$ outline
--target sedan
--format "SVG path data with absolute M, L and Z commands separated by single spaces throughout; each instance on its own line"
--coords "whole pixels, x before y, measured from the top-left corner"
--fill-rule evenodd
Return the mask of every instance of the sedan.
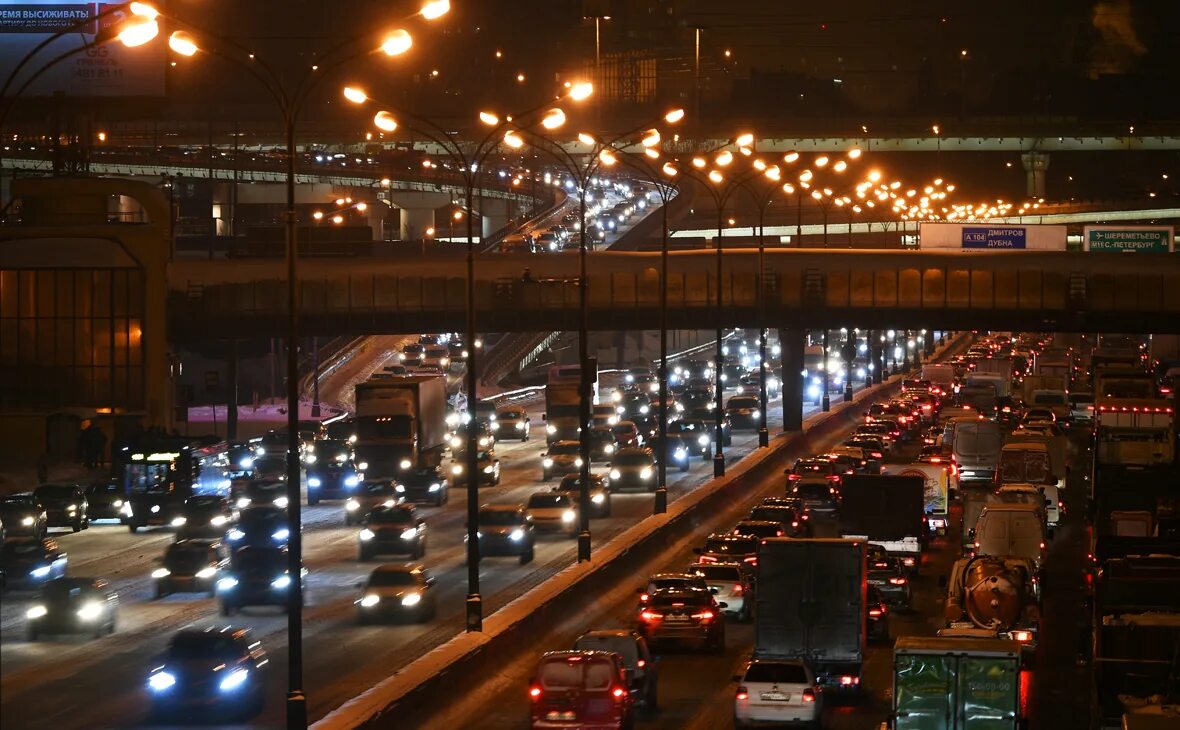
M 6 540 L 0 550 L 0 568 L 3 568 L 6 588 L 34 588 L 57 578 L 64 578 L 67 570 L 68 557 L 55 540 L 46 538 L 20 537 Z
M 160 598 L 178 592 L 207 592 L 212 598 L 218 580 L 229 564 L 228 550 L 222 541 L 206 539 L 183 539 L 169 545 L 159 567 L 151 573 L 155 583 L 155 598 Z
M 358 584 L 362 594 L 355 602 L 358 608 L 358 622 L 364 624 L 387 618 L 409 618 L 419 622 L 432 620 L 436 612 L 435 579 L 421 566 L 381 565 L 372 572 L 366 582 Z
M 393 482 L 386 480 L 373 480 L 364 482 L 355 494 L 347 500 L 344 506 L 345 518 L 345 524 L 349 526 L 363 521 L 373 509 L 380 507 L 392 507 L 404 501 L 403 497 L 397 492 L 396 486 Z
M 45 509 L 48 527 L 68 527 L 74 532 L 78 532 L 88 527 L 87 504 L 83 489 L 75 485 L 63 484 L 44 484 L 34 490 L 33 496 Z
M 260 713 L 265 703 L 266 667 L 268 660 L 264 651 L 247 629 L 226 628 L 184 629 L 177 633 L 148 674 L 147 687 L 151 698 L 153 715 L 161 719 L 176 712 L 224 713 L 233 715 L 244 720 Z
M 738 684 L 734 697 L 734 728 L 742 728 L 771 724 L 820 726 L 822 714 L 822 694 L 809 667 L 799 659 L 755 659 L 749 663 L 743 673 L 732 678 Z
M 588 488 L 591 510 L 594 517 L 609 517 L 611 513 L 611 492 L 609 479 L 601 474 L 591 473 Z M 559 485 L 552 490 L 556 492 L 565 492 L 575 495 L 575 499 L 579 499 L 580 491 L 580 474 L 569 474 L 564 477 Z
M 708 590 L 694 589 L 656 591 L 645 606 L 638 612 L 637 631 L 652 645 L 663 642 L 683 642 L 696 644 L 712 652 L 721 653 L 725 650 L 725 625 L 721 610 Z
M 0 499 L 0 521 L 4 525 L 6 533 L 9 537 L 24 536 L 43 538 L 46 534 L 48 529 L 46 512 L 42 505 L 35 499 L 31 493 L 9 495 Z
M 358 559 L 363 562 L 381 554 L 408 554 L 411 559 L 419 559 L 425 554 L 427 537 L 425 521 L 417 515 L 412 506 L 405 504 L 392 507 L 378 507 L 371 511 L 358 535 Z
M 630 447 L 622 449 L 612 457 L 610 468 L 610 476 L 612 487 L 617 490 L 627 488 L 639 488 L 653 493 L 657 487 L 656 461 L 651 449 L 639 447 Z
M 184 521 L 180 524 L 177 534 L 177 539 L 206 538 L 221 538 L 237 522 L 239 513 L 231 505 L 226 497 L 215 495 L 198 495 L 185 500 L 181 517 Z
M 88 512 L 88 516 L 91 521 L 103 519 L 120 520 L 122 516 L 122 511 L 125 500 L 122 488 L 118 481 L 113 479 L 91 483 L 85 490 Z
M 61 577 L 45 583 L 36 602 L 26 610 L 29 641 L 36 641 L 44 634 L 85 633 L 97 638 L 114 632 L 117 618 L 118 595 L 111 590 L 106 580 L 94 578 L 69 578 Z
M 567 492 L 539 492 L 530 496 L 526 505 L 526 514 L 538 531 L 555 532 L 564 532 L 570 537 L 577 537 L 580 528 L 577 495 Z
M 575 440 L 563 440 L 552 443 L 546 453 L 542 454 L 542 474 L 544 480 L 548 480 L 554 475 L 562 475 L 578 471 L 582 465 L 582 460 L 580 456 L 580 443 Z
M 729 399 L 726 405 L 725 413 L 730 420 L 733 428 L 738 429 L 757 430 L 760 426 L 761 411 L 758 397 L 753 396 L 735 395 Z

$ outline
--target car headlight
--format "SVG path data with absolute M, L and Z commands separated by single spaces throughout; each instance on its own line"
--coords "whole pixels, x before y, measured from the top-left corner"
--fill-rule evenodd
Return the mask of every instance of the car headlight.
M 375 533 L 371 530 L 367 528 L 363 528 L 359 533 L 359 540 L 366 541 L 374 539 Z
M 36 604 L 27 609 L 26 616 L 29 619 L 38 619 L 47 615 L 47 606 Z
M 405 486 L 401 484 L 396 484 L 394 487 L 395 492 L 396 492 L 400 494 L 405 492 L 406 490 Z
M 576 467 L 581 467 L 584 463 L 582 457 L 577 457 L 574 462 Z
M 207 579 L 212 577 L 217 573 L 217 568 L 213 566 L 208 566 L 203 568 L 195 573 L 197 578 Z
M 362 461 L 356 466 L 362 471 L 367 470 L 370 464 L 366 461 Z
M 650 467 L 646 467 L 641 470 L 639 475 L 642 480 L 650 479 L 653 475 L 652 469 Z
M 279 496 L 274 499 L 273 502 L 274 505 L 281 508 L 286 508 L 290 502 L 286 496 Z
M 489 424 L 489 426 L 490 430 L 494 431 L 498 431 L 500 427 L 500 423 L 494 421 Z M 481 445 L 483 445 L 482 442 Z
M 242 539 L 245 537 L 245 533 L 240 530 L 235 528 L 231 530 L 227 533 L 227 538 L 232 541 L 237 541 Z
M 233 671 L 222 680 L 219 685 L 221 691 L 226 692 L 236 691 L 248 679 L 248 670 L 244 668 L 240 668 Z
M 482 470 L 484 474 L 492 474 L 494 470 L 493 466 L 490 465 L 485 467 Z
M 291 582 L 291 578 L 287 575 L 282 575 L 272 581 L 271 586 L 276 589 L 283 589 L 288 587 Z
M 463 470 L 462 465 L 458 464 L 454 464 L 451 469 L 452 475 L 458 475 L 462 474 Z
M 151 574 L 152 578 L 158 579 L 166 577 L 171 575 L 171 571 L 166 568 L 159 568 L 154 570 L 153 570 Z
M 95 601 L 84 603 L 77 611 L 77 616 L 84 621 L 91 621 L 95 620 L 101 616 L 103 609 L 103 605 Z
M 515 429 L 518 430 L 524 430 L 526 424 L 522 421 L 518 421 L 515 425 Z
M 415 528 L 406 528 L 401 534 L 401 540 L 411 540 L 418 536 L 418 530 Z
M 112 506 L 116 508 L 123 508 L 124 506 L 124 501 L 119 499 L 117 499 L 112 502 Z
M 317 460 L 317 456 L 314 454 L 308 454 L 303 457 L 306 464 L 314 464 Z
M 411 459 L 402 459 L 399 463 L 399 467 L 404 470 L 411 468 L 412 464 Z
M 591 498 L 592 503 L 599 505 L 603 504 L 605 501 L 605 495 L 600 492 L 592 495 Z
M 173 674 L 166 671 L 160 671 L 150 675 L 148 681 L 149 688 L 155 692 L 162 692 L 167 690 L 176 684 L 176 680 Z
M 516 528 L 509 533 L 509 538 L 513 541 L 519 541 L 523 540 L 525 534 L 523 528 Z
M 401 597 L 401 605 L 405 607 L 411 607 L 417 605 L 421 600 L 421 594 L 417 593 L 409 593 Z
M 178 516 L 171 520 L 171 526 L 176 527 L 182 526 L 187 523 L 187 518 L 182 516 Z
M 380 601 L 380 596 L 376 594 L 366 594 L 360 599 L 359 604 L 363 607 L 371 607 L 377 605 Z
M 553 466 L 554 462 L 552 458 L 544 458 L 542 462 L 544 468 L 549 468 Z
M 358 486 L 359 482 L 359 478 L 355 475 L 350 475 L 344 478 L 344 483 L 346 487 L 354 487 Z
M 226 591 L 231 590 L 238 585 L 237 579 L 232 577 L 224 577 L 217 581 L 216 588 L 220 591 Z
M 750 414 L 752 418 L 760 418 L 761 414 L 759 409 L 755 409 Z
M 241 459 L 238 466 L 242 469 L 248 469 L 252 468 L 254 462 L 251 457 L 246 457 Z
M 277 541 L 283 541 L 288 539 L 290 533 L 288 528 L 281 528 L 272 533 L 272 538 Z
M 697 441 L 699 445 L 703 446 L 707 446 L 709 443 L 709 437 L 703 434 L 698 437 Z
M 322 484 L 321 478 L 316 477 L 312 477 L 307 479 L 308 487 L 315 488 L 319 488 Z
M 612 469 L 609 474 L 610 478 L 613 480 L 617 480 L 621 478 L 621 471 L 617 469 Z
M 461 448 L 462 444 L 462 440 L 460 437 L 456 436 L 451 439 L 451 446 L 453 449 L 457 449 Z
M 358 510 L 360 505 L 355 499 L 350 499 L 346 502 L 345 507 L 346 511 L 354 511 Z
M 611 444 L 604 445 L 604 453 L 609 454 L 613 453 L 615 450 L 615 446 Z
M 69 504 L 66 509 L 71 512 L 77 510 L 77 505 L 75 504 Z
M 487 437 L 480 437 L 477 442 L 479 447 L 485 447 L 488 445 L 489 441 Z
M 557 433 L 557 428 L 553 425 L 547 425 L 546 429 L 548 434 L 552 435 Z
M 428 491 L 431 493 L 435 493 L 441 489 L 441 483 L 433 483 L 429 485 Z
M 674 451 L 674 458 L 677 460 L 683 460 L 688 456 L 686 451 L 682 446 Z
M 21 522 L 22 526 L 32 526 L 34 523 L 34 518 L 30 516 L 22 518 Z
M 237 500 L 236 505 L 239 509 L 243 509 L 249 506 L 253 501 L 248 497 L 241 497 Z
M 577 517 L 576 513 L 572 510 L 564 510 L 561 516 L 562 523 L 572 523 Z

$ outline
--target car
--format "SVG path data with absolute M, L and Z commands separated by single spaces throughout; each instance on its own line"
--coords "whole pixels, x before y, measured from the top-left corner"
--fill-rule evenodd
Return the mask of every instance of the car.
M 760 538 L 781 537 L 786 534 L 781 523 L 777 521 L 766 521 L 750 519 L 745 519 L 737 523 L 733 529 L 733 534 Z
M 757 430 L 761 423 L 761 413 L 759 400 L 756 396 L 734 395 L 727 402 L 725 412 L 730 421 L 735 429 Z
M 865 609 L 866 613 L 867 637 L 871 643 L 886 643 L 890 640 L 889 619 L 889 605 L 877 587 L 870 584 L 867 588 Z
M 499 439 L 515 438 L 523 442 L 529 440 L 531 419 L 526 411 L 517 407 L 506 407 L 496 410 L 496 420 L 491 424 L 493 430 Z
M 359 623 L 366 624 L 382 619 L 397 619 L 408 618 L 418 622 L 432 621 L 436 614 L 436 601 L 435 580 L 422 565 L 397 565 L 385 564 L 373 570 L 365 582 L 358 584 L 362 594 L 356 600 Z
M 699 387 L 695 388 L 690 385 L 680 396 L 679 400 L 684 407 L 686 413 L 692 413 L 697 412 L 694 417 L 701 417 L 702 411 L 706 418 L 715 406 L 715 397 L 711 388 Z
M 629 488 L 637 488 L 652 492 L 657 489 L 657 465 L 652 450 L 644 447 L 627 447 L 619 450 L 611 459 L 609 472 L 612 489 L 619 490 Z
M 176 592 L 207 592 L 211 597 L 215 595 L 217 582 L 229 564 L 229 549 L 223 541 L 212 539 L 184 539 L 170 544 L 166 549 L 159 568 L 151 572 L 154 583 L 154 598 L 159 599 Z
M 393 364 L 389 365 L 385 365 L 381 371 L 393 377 L 405 377 L 410 375 L 410 372 L 404 364 Z
M 29 641 L 36 642 L 45 634 L 88 634 L 96 638 L 114 633 L 117 621 L 118 595 L 105 579 L 88 577 L 61 577 L 46 582 L 42 587 L 36 600 L 26 611 Z
M 578 471 L 581 467 L 583 462 L 580 456 L 580 443 L 575 440 L 562 440 L 552 443 L 546 452 L 542 454 L 542 472 L 543 480 L 548 480 L 555 475 L 562 475 Z
M 602 629 L 588 632 L 579 637 L 574 644 L 574 649 L 580 651 L 599 651 L 617 654 L 622 660 L 627 686 L 633 700 L 649 713 L 658 712 L 658 665 L 645 640 L 638 632 L 628 629 Z
M 85 493 L 90 521 L 101 520 L 120 520 L 122 516 L 122 510 L 125 499 L 121 485 L 116 479 L 108 479 L 93 482 L 85 488 Z
M 703 423 L 707 432 L 712 439 L 716 430 L 716 417 L 711 412 L 706 412 L 701 409 L 690 410 L 687 417 L 690 419 L 696 419 L 699 423 Z M 723 413 L 721 421 L 722 441 L 722 446 L 730 446 L 732 443 L 732 425 L 728 416 Z
M 501 477 L 501 468 L 499 459 L 490 451 L 483 450 L 478 453 L 478 460 L 479 474 L 476 485 L 499 485 Z M 465 472 L 467 468 L 465 454 L 462 454 L 451 463 L 451 479 L 456 486 L 468 484 L 468 480 Z
M 175 634 L 164 652 L 156 658 L 147 678 L 147 686 L 151 701 L 152 715 L 162 721 L 174 713 L 191 712 L 232 715 L 245 720 L 260 714 L 264 708 L 269 660 L 261 645 L 247 629 L 224 627 L 201 629 L 183 629 Z
M 869 585 L 875 586 L 885 602 L 892 606 L 909 607 L 911 603 L 911 589 L 907 575 L 908 571 L 902 563 L 902 559 L 894 556 L 883 556 L 867 562 L 867 581 Z
M 235 482 L 236 491 L 231 490 L 231 498 L 238 509 L 242 509 L 252 506 L 272 505 L 279 508 L 286 508 L 289 503 L 286 481 L 272 478 L 257 478 L 242 482 Z
M 799 458 L 791 469 L 786 471 L 788 487 L 789 488 L 805 483 L 817 483 L 827 486 L 839 484 L 841 480 L 841 470 L 835 462 L 823 457 Z
M 392 507 L 405 501 L 403 496 L 398 493 L 395 482 L 388 480 L 367 480 L 363 482 L 357 492 L 346 500 L 344 507 L 346 527 L 362 522 L 374 508 L 379 506 Z
M 843 445 L 847 447 L 857 447 L 862 449 L 866 462 L 866 469 L 868 473 L 879 473 L 884 463 L 884 456 L 888 449 L 883 439 L 866 435 L 844 441 Z M 939 434 L 942 428 L 938 428 Z
M 591 422 L 592 428 L 606 428 L 618 422 L 619 418 L 615 405 L 606 403 L 592 405 L 592 415 Z
M 616 408 L 617 412 L 622 420 L 621 423 L 625 423 L 633 418 L 650 414 L 652 410 L 650 391 L 637 389 L 636 392 L 623 395 Z M 616 431 L 616 436 L 620 432 Z
M 1052 409 L 1045 407 L 1031 407 L 1025 410 L 1021 418 L 1021 424 L 1026 424 L 1039 421 L 1046 421 L 1050 423 L 1055 423 L 1057 418 Z
M 218 495 L 196 495 L 185 500 L 180 517 L 183 521 L 178 526 L 176 540 L 199 538 L 222 538 L 237 522 L 240 513 L 229 503 L 229 498 Z
M 425 351 L 424 345 L 420 344 L 408 344 L 403 347 L 399 357 L 401 364 L 408 368 L 414 368 L 420 366 L 423 362 Z
M 703 578 L 694 572 L 687 571 L 683 573 L 660 573 L 650 576 L 645 584 L 638 589 L 640 609 L 649 603 L 652 595 L 661 590 L 696 590 L 708 588 Z
M 682 419 L 667 425 L 668 437 L 677 436 L 688 450 L 689 456 L 697 456 L 703 459 L 711 458 L 712 453 L 713 441 L 710 429 L 701 420 L 689 420 Z
M 752 616 L 754 603 L 753 588 L 750 576 L 741 563 L 733 562 L 708 563 L 710 564 L 695 563 L 688 567 L 688 572 L 701 577 L 710 592 L 725 615 L 734 617 L 739 621 L 746 621 Z
M 33 496 L 45 510 L 47 527 L 68 527 L 75 533 L 87 528 L 89 524 L 85 494 L 82 488 L 76 485 L 56 484 L 43 484 L 34 489 Z
M 634 366 L 626 369 L 624 373 L 624 381 L 628 383 L 645 382 L 654 380 L 655 376 L 650 368 L 645 366 Z
M 861 473 L 867 465 L 867 461 L 858 456 L 846 453 L 838 453 L 833 451 L 821 455 L 822 458 L 832 463 L 835 467 L 838 474 L 843 475 Z M 846 449 L 851 447 L 837 447 Z
M 838 488 L 827 481 L 817 481 L 807 480 L 794 483 L 787 494 L 800 500 L 804 508 L 811 514 L 830 516 L 837 512 L 841 500 Z
M 55 579 L 65 577 L 68 564 L 68 554 L 62 551 L 57 541 L 49 538 L 15 537 L 4 541 L 0 550 L 0 566 L 3 570 L 5 588 L 34 588 Z
M 648 442 L 648 447 L 654 454 L 658 454 L 657 461 L 662 458 L 664 463 L 669 467 L 678 469 L 682 473 L 689 471 L 691 466 L 690 456 L 697 447 L 695 435 L 690 434 L 686 437 L 678 434 L 669 434 L 667 441 L 661 441 L 657 435 Z
M 725 647 L 725 624 L 721 609 L 708 589 L 659 590 L 651 594 L 649 601 L 638 612 L 637 631 L 653 646 L 668 642 L 679 642 L 695 644 L 711 652 L 722 653 Z
M 398 497 L 403 498 L 407 501 L 419 503 L 429 503 L 439 507 L 447 503 L 449 496 L 449 487 L 447 479 L 441 467 L 429 467 L 418 469 L 412 469 L 402 473 L 394 484 L 394 490 Z
M 736 562 L 742 564 L 748 573 L 753 573 L 757 563 L 757 557 L 759 538 L 729 533 L 715 533 L 708 536 L 703 547 L 694 549 L 694 553 L 699 556 L 697 562 L 703 564 L 726 562 Z
M 372 509 L 362 523 L 362 527 L 358 534 L 358 560 L 364 562 L 377 555 L 386 554 L 408 554 L 413 561 L 419 559 L 425 554 L 427 545 L 427 530 L 425 520 L 418 516 L 412 505 L 400 504 L 391 507 L 379 506 Z
M 635 423 L 630 420 L 622 420 L 609 428 L 614 436 L 617 449 L 632 447 L 643 446 L 643 440 Z
M 449 443 L 453 460 L 461 460 L 465 457 L 470 430 L 474 430 L 478 448 L 482 451 L 493 449 L 496 441 L 496 436 L 491 427 L 496 414 L 492 412 L 487 420 L 478 417 L 458 425 L 451 437 Z
M 615 435 L 610 426 L 597 426 L 589 430 L 587 438 L 589 445 L 589 453 L 591 462 L 600 461 L 609 461 L 619 447 Z
M 643 415 L 632 417 L 631 422 L 635 425 L 643 445 L 648 445 L 659 437 L 659 424 L 657 416 L 659 412 L 653 411 L 654 415 Z
M 564 532 L 570 537 L 576 537 L 580 529 L 578 500 L 576 493 L 551 491 L 549 492 L 537 492 L 530 496 L 526 504 L 526 513 L 537 531 L 554 532 Z
M 40 539 L 45 537 L 48 531 L 46 511 L 39 501 L 30 493 L 25 492 L 7 495 L 0 499 L 0 520 L 5 526 L 8 537 L 21 536 L 26 536 Z
M 742 673 L 732 677 L 737 684 L 734 697 L 733 722 L 735 729 L 766 725 L 799 725 L 818 728 L 821 724 L 823 695 L 813 673 L 804 661 L 797 659 L 752 659 Z
M 251 479 L 275 480 L 286 480 L 287 471 L 286 454 L 282 450 L 271 453 L 260 453 L 254 457 L 252 474 Z
M 234 551 L 250 546 L 259 547 L 270 547 L 286 545 L 289 538 L 288 515 L 285 509 L 272 505 L 263 504 L 249 507 L 240 511 L 238 523 L 229 529 L 226 534 L 226 539 Z
M 450 364 L 450 352 L 448 346 L 435 344 L 426 346 L 423 354 L 421 368 L 438 368 L 442 371 L 448 368 Z
M 591 473 L 588 488 L 591 511 L 594 517 L 609 517 L 611 513 L 611 489 L 609 477 L 601 474 Z M 580 474 L 567 474 L 558 486 L 553 489 L 554 492 L 564 492 L 574 495 L 574 499 L 580 499 Z
M 634 704 L 629 690 L 623 658 L 618 653 L 598 651 L 556 651 L 543 654 L 529 683 L 530 727 L 534 730 L 557 728 L 585 728 L 627 730 L 633 726 Z
M 215 584 L 221 615 L 230 617 L 242 607 L 265 606 L 279 606 L 285 613 L 289 608 L 289 597 L 292 578 L 289 571 L 287 546 L 283 545 L 276 547 L 246 546 L 235 551 L 229 565 Z M 305 570 L 296 578 L 302 581 Z
M 761 521 L 771 521 L 779 524 L 785 536 L 792 537 L 806 537 L 810 534 L 809 517 L 801 505 L 791 505 L 769 504 L 763 503 L 752 508 L 747 519 Z
M 890 425 L 878 422 L 873 422 L 859 425 L 854 432 L 853 437 L 856 438 L 863 436 L 875 437 L 879 439 L 883 448 L 882 450 L 887 453 L 892 450 L 895 440 Z
M 323 439 L 314 442 L 304 457 L 306 473 L 307 503 L 311 506 L 318 504 L 320 500 L 346 498 L 357 490 L 363 476 L 353 460 L 351 445 L 348 441 Z
M 477 534 L 478 550 L 480 558 L 497 555 L 516 555 L 521 565 L 529 563 L 534 559 L 535 535 L 535 528 L 523 505 L 515 504 L 485 504 L 480 507 L 478 514 L 478 530 Z
M 761 391 L 761 374 L 757 371 L 753 371 L 740 378 L 739 383 L 736 387 L 737 394 L 753 394 L 760 395 Z M 773 375 L 768 373 L 766 379 L 767 398 L 772 399 L 777 398 L 780 392 L 780 387 L 778 378 Z

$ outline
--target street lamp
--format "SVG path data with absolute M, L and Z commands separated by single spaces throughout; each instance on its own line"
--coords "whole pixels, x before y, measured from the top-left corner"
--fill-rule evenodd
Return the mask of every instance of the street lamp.
M 523 134 L 541 143 L 538 147 L 554 158 L 574 182 L 579 195 L 580 244 L 579 251 L 579 290 L 580 312 L 579 341 L 580 374 L 579 453 L 581 459 L 579 501 L 578 562 L 589 561 L 591 554 L 589 479 L 590 475 L 589 433 L 592 397 L 588 358 L 588 325 L 589 315 L 587 254 L 590 246 L 586 216 L 586 198 L 591 181 L 601 168 L 618 164 L 621 143 L 641 133 L 644 141 L 658 140 L 658 132 L 654 124 L 649 122 L 607 141 L 585 132 L 577 134 L 578 141 L 588 148 L 586 161 L 582 164 L 557 141 L 536 130 L 522 130 Z M 684 117 L 681 109 L 665 114 L 662 121 L 673 124 Z M 574 84 L 574 89 L 589 86 L 584 84 Z M 622 149 L 632 146 L 624 143 Z
M 259 81 L 275 103 L 283 121 L 287 151 L 285 228 L 288 312 L 287 333 L 287 425 L 288 432 L 286 485 L 288 502 L 288 573 L 293 577 L 288 590 L 288 690 L 286 704 L 286 723 L 288 728 L 305 728 L 307 724 L 307 702 L 303 687 L 302 607 L 304 590 L 298 577 L 302 570 L 302 555 L 300 493 L 298 358 L 299 324 L 298 320 L 299 292 L 295 195 L 296 173 L 296 127 L 311 91 L 334 70 L 375 50 L 369 47 L 343 56 L 339 55 L 358 39 L 348 38 L 332 46 L 292 85 L 286 84 L 272 66 L 236 42 L 224 36 L 184 23 L 185 27 L 215 39 L 231 49 L 227 53 L 214 48 L 202 49 L 187 31 L 176 31 L 170 39 L 170 49 L 181 55 L 191 57 L 203 50 L 242 69 Z M 400 28 L 385 38 L 378 50 L 388 56 L 399 56 L 409 49 L 409 31 Z M 446 0 L 434 0 L 423 7 L 421 14 L 428 19 L 439 18 L 450 7 Z
M 543 104 L 519 114 L 500 115 L 490 110 L 479 111 L 477 119 L 489 131 L 472 144 L 464 144 L 458 134 L 429 119 L 404 110 L 391 107 L 377 111 L 373 118 L 374 125 L 385 131 L 396 131 L 403 120 L 410 120 L 404 127 L 436 143 L 458 171 L 464 187 L 466 214 L 456 209 L 448 218 L 448 228 L 465 215 L 467 228 L 466 271 L 466 312 L 465 337 L 468 347 L 465 384 L 469 413 L 474 413 L 478 383 L 477 374 L 477 353 L 481 346 L 476 337 L 475 277 L 474 194 L 484 173 L 486 158 L 503 146 L 518 151 L 524 144 L 516 127 L 528 123 L 545 110 L 541 123 L 555 129 L 564 124 L 565 114 L 551 98 Z M 482 631 L 482 599 L 480 591 L 478 532 L 479 489 L 478 431 L 471 420 L 468 426 L 464 469 L 467 486 L 467 546 L 468 592 L 466 600 L 466 631 L 471 632 Z M 573 84 L 557 101 L 567 98 L 578 101 L 588 98 L 594 89 L 591 85 Z M 343 93 L 354 104 L 363 105 L 372 99 L 362 90 L 347 86 Z M 434 229 L 429 229 L 428 236 L 434 236 Z

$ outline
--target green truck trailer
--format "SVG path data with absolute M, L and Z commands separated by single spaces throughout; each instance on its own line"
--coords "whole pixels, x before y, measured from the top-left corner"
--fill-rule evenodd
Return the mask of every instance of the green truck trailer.
M 893 730 L 996 730 L 1021 727 L 1021 698 L 1020 643 L 1011 640 L 946 637 L 904 637 L 897 640 L 894 651 Z

